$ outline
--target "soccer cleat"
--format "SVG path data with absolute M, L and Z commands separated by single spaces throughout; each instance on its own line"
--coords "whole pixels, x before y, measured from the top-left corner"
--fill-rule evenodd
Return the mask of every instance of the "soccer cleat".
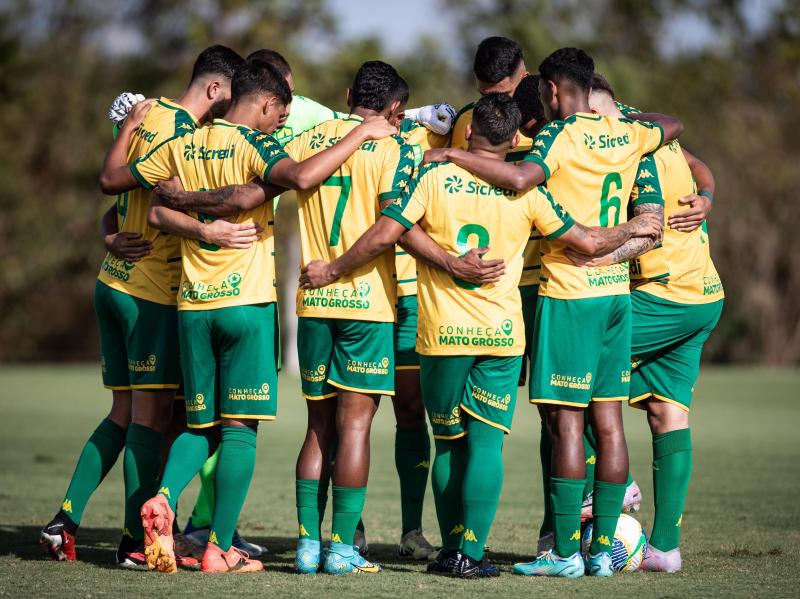
M 247 553 L 251 557 L 259 558 L 268 551 L 266 547 L 247 541 L 239 532 L 237 528 L 233 534 L 232 545 L 237 548 Z
M 208 543 L 201 564 L 201 571 L 207 573 L 242 573 L 259 572 L 264 570 L 264 566 L 261 561 L 250 559 L 246 553 L 233 546 L 226 552 L 223 552 L 220 547 L 213 543 Z
M 123 536 L 118 548 L 115 553 L 115 563 L 118 567 L 127 568 L 140 568 L 146 566 L 146 561 L 143 549 L 143 542 L 138 542 L 127 536 Z
M 75 536 L 67 531 L 63 522 L 55 518 L 40 531 L 39 542 L 51 557 L 59 561 L 76 561 Z
M 429 563 L 426 570 L 428 574 L 445 575 L 454 575 L 457 565 L 461 558 L 461 553 L 459 549 L 449 549 L 445 550 L 440 550 L 435 560 Z
M 551 550 L 541 555 L 531 562 L 514 564 L 512 569 L 514 573 L 529 576 L 548 576 L 572 578 L 582 577 L 585 573 L 585 566 L 579 552 L 574 553 L 571 557 L 563 558 L 557 555 Z
M 167 573 L 175 573 L 177 569 L 172 532 L 175 515 L 164 496 L 159 494 L 144 503 L 140 511 L 145 535 L 145 559 L 149 569 Z
M 322 546 L 321 541 L 302 538 L 298 540 L 294 564 L 295 570 L 298 574 L 313 574 L 318 572 L 322 558 Z
M 655 572 L 676 573 L 681 571 L 682 564 L 680 548 L 676 548 L 665 552 L 657 549 L 648 543 L 645 549 L 643 560 L 639 566 L 639 570 L 646 571 Z
M 632 481 L 630 485 L 627 486 L 623 502 L 622 513 L 630 513 L 639 511 L 641 506 L 642 496 L 640 488 L 636 482 Z
M 435 558 L 436 549 L 431 545 L 425 537 L 421 529 L 414 529 L 403 535 L 397 550 L 399 557 L 408 557 L 417 560 L 427 560 Z
M 501 572 L 488 561 L 488 557 L 484 556 L 482 560 L 476 560 L 461 552 L 460 558 L 456 563 L 451 574 L 453 577 L 468 579 L 478 578 L 499 577 Z
M 551 550 L 555 548 L 555 538 L 553 532 L 546 532 L 539 537 L 537 544 L 537 548 L 536 552 L 537 556 L 546 553 Z
M 362 573 L 375 574 L 381 571 L 380 566 L 365 559 L 357 552 L 357 547 L 335 542 L 331 542 L 330 547 L 326 555 L 323 570 L 327 574 L 338 575 L 354 573 Z
M 363 530 L 356 529 L 354 536 L 354 544 L 358 549 L 358 553 L 364 558 L 368 557 L 369 553 L 369 547 Z
M 588 554 L 585 560 L 585 566 L 586 574 L 591 576 L 608 577 L 613 576 L 612 562 L 612 558 L 610 554 L 601 551 L 601 552 L 595 555 Z

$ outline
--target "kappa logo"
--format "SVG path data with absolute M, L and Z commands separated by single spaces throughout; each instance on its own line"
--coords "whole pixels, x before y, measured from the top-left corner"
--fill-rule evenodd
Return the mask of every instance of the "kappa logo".
M 646 178 L 652 178 L 653 176 L 650 170 L 646 168 L 645 168 L 639 171 L 639 177 Z
M 448 192 L 452 193 L 456 193 L 460 191 L 463 187 L 463 180 L 459 177 L 455 175 L 451 175 L 446 178 L 445 183 L 445 188 Z
M 338 533 L 334 533 L 333 535 L 332 533 L 331 540 L 333 542 L 342 543 L 341 539 Z
M 675 527 L 681 527 L 682 523 L 682 514 L 681 514 L 676 523 Z
M 169 488 L 165 486 L 162 486 L 159 490 L 158 492 L 166 497 L 171 498 L 171 496 Z
M 417 468 L 426 469 L 426 470 L 430 468 L 430 464 L 429 460 L 423 460 L 415 466 L 415 470 Z
M 570 540 L 580 541 L 580 530 L 576 530 L 572 535 L 570 538 Z
M 68 513 L 72 513 L 73 511 L 72 503 L 70 499 L 65 499 L 63 503 L 62 504 L 62 509 L 63 511 Z
M 311 535 L 310 534 L 307 530 L 302 523 L 299 526 L 299 536 L 303 537 L 307 537 Z
M 129 528 L 125 527 L 123 530 L 123 536 L 126 536 L 132 539 L 133 539 L 133 535 Z
M 462 533 L 465 529 L 463 524 L 460 523 L 453 527 L 449 533 L 449 535 L 453 535 Z
M 606 535 L 601 535 L 598 539 L 598 543 L 602 545 L 608 546 L 612 546 L 608 536 Z
M 218 539 L 215 531 L 212 530 L 209 535 L 208 543 L 218 544 Z
M 595 137 L 588 133 L 584 133 L 584 143 L 590 150 L 595 148 L 596 144 L 596 142 Z
M 474 532 L 470 529 L 466 529 L 463 536 L 464 540 L 472 542 L 477 542 L 477 538 Z
M 590 455 L 586 460 L 586 464 L 591 465 L 597 464 L 596 463 L 596 456 L 594 455 Z

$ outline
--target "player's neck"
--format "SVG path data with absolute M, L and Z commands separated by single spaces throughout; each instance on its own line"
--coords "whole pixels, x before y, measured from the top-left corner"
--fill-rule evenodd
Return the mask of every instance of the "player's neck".
M 559 114 L 560 120 L 564 120 L 570 116 L 577 113 L 591 113 L 591 109 L 589 105 L 587 93 L 579 93 L 581 94 L 569 95 L 565 95 L 560 99 Z
M 501 161 L 505 159 L 506 151 L 500 152 L 496 149 L 483 147 L 474 145 L 470 141 L 467 148 L 467 152 L 483 158 Z
M 196 118 L 201 124 L 210 118 L 210 114 L 211 104 L 206 97 L 204 90 L 200 92 L 190 86 L 185 89 L 182 94 L 175 99 L 175 103 L 181 106 Z
M 254 129 L 258 128 L 257 115 L 257 110 L 254 110 L 253 104 L 241 104 L 234 102 L 222 118 L 228 122 Z
M 360 117 L 363 119 L 374 116 L 379 116 L 382 114 L 379 112 L 374 110 L 361 107 L 352 107 L 350 113 L 351 115 Z

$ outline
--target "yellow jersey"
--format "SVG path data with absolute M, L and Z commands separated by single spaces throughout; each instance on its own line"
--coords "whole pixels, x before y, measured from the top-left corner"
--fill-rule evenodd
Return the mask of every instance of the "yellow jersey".
M 204 191 L 235 184 L 245 184 L 257 178 L 267 182 L 271 167 L 288 156 L 270 134 L 215 118 L 212 124 L 203 127 L 188 135 L 164 143 L 142 158 L 130 164 L 131 172 L 146 187 L 151 187 L 161 180 L 177 175 L 187 191 Z M 233 306 L 273 302 L 277 301 L 274 256 L 274 220 L 273 203 L 271 199 L 254 209 L 241 212 L 229 220 L 236 223 L 255 222 L 263 228 L 260 239 L 247 250 L 225 248 L 192 239 L 181 239 L 182 274 L 178 302 L 178 310 L 207 310 Z M 194 212 L 188 213 L 202 222 L 211 222 L 215 217 Z
M 539 285 L 541 265 L 541 236 L 534 228 L 530 233 L 523 255 L 524 260 L 522 274 L 519 286 Z M 471 102 L 458 113 L 451 134 L 451 147 L 467 150 L 468 142 L 466 135 L 467 125 L 471 125 L 474 106 Z M 533 146 L 533 140 L 525 135 L 520 131 L 518 135 L 518 145 L 507 153 L 505 161 L 519 163 L 527 156 Z
M 128 262 L 107 253 L 98 276 L 100 281 L 118 291 L 149 301 L 173 306 L 177 300 L 178 285 L 180 278 L 180 239 L 159 231 L 148 224 L 147 219 L 150 202 L 150 191 L 139 188 L 118 195 L 116 199 L 118 231 L 139 233 L 153 244 L 151 253 L 136 262 Z M 198 125 L 197 119 L 180 105 L 162 97 L 148 111 L 142 124 L 136 129 L 129 146 L 127 160 L 131 162 L 145 155 L 164 141 L 192 132 Z
M 400 136 L 414 149 L 415 173 L 421 165 L 424 152 L 429 149 L 447 147 L 451 136 L 436 134 L 425 127 L 405 118 L 400 128 Z M 397 291 L 398 297 L 413 296 L 417 294 L 417 265 L 415 259 L 398 245 L 395 252 L 395 264 L 397 283 Z
M 414 152 L 398 135 L 383 139 L 365 142 L 338 170 L 321 185 L 311 190 L 297 192 L 301 245 L 301 266 L 313 260 L 332 261 L 344 254 L 379 217 L 381 202 L 399 198 L 414 170 Z M 388 322 L 395 321 L 396 297 L 394 249 L 385 252 L 367 264 L 324 288 L 311 290 L 298 289 L 296 307 L 298 316 Z M 303 161 L 333 145 L 361 123 L 362 118 L 352 115 L 346 118 L 327 121 L 300 135 L 285 147 L 292 159 Z
M 647 292 L 670 301 L 687 304 L 701 304 L 714 302 L 724 298 L 724 291 L 711 257 L 708 237 L 705 224 L 701 227 L 689 233 L 682 233 L 665 226 L 663 239 L 660 245 L 632 261 L 630 267 L 632 288 Z M 695 192 L 695 188 L 690 168 L 677 141 L 673 141 L 652 154 L 644 157 L 640 164 L 632 198 L 633 205 L 651 202 L 663 204 L 665 220 L 686 208 L 678 203 L 679 198 Z
M 533 148 L 525 159 L 541 166 L 545 174 L 547 187 L 553 198 L 579 222 L 587 226 L 611 227 L 627 220 L 628 206 L 641 156 L 657 149 L 663 142 L 663 130 L 656 124 L 623 118 L 618 119 L 589 113 L 577 113 L 562 121 L 552 121 L 540 130 L 535 139 Z M 630 280 L 627 263 L 595 268 L 585 268 L 574 265 L 564 254 L 566 246 L 563 242 L 545 240 L 542 244 L 542 268 L 539 295 L 562 299 L 574 299 L 628 294 Z
M 491 246 L 487 259 L 502 258 L 507 262 L 504 276 L 496 283 L 480 286 L 458 279 L 423 263 L 419 265 L 417 352 L 426 355 L 483 355 L 506 356 L 523 355 L 525 348 L 524 326 L 518 286 L 523 264 L 522 253 L 532 226 L 551 238 L 556 238 L 571 228 L 575 222 L 551 197 L 544 187 L 537 187 L 523 194 L 495 187 L 452 163 L 444 162 L 424 166 L 402 198 L 385 209 L 383 213 L 410 229 L 416 222 L 443 248 L 451 254 L 460 255 L 474 247 Z

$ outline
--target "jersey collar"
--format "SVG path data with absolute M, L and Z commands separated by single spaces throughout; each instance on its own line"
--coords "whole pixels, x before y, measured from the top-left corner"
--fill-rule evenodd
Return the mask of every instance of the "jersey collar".
M 175 110 L 180 110 L 188 114 L 191 118 L 196 126 L 199 126 L 199 119 L 187 109 L 181 105 L 163 96 L 159 98 L 158 103 L 165 107 Z

